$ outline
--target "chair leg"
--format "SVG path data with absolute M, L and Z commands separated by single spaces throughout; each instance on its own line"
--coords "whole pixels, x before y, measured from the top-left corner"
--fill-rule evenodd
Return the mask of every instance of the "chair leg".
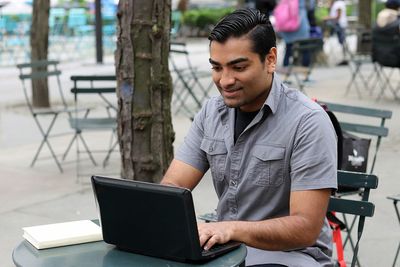
M 118 140 L 116 140 L 113 145 L 112 145 L 108 151 L 106 156 L 103 162 L 103 168 L 105 168 L 106 167 L 112 152 L 113 152 L 113 151 L 118 144 Z
M 395 255 L 395 256 L 392 267 L 395 267 L 397 260 L 400 250 L 400 241 Z
M 352 71 L 352 76 L 350 81 L 347 87 L 345 94 L 346 95 L 348 94 L 352 85 L 354 84 L 355 88 L 356 86 L 357 93 L 361 99 L 361 96 L 356 80 L 357 75 L 359 75 L 361 70 L 361 64 L 359 63 L 353 63 L 355 64 L 355 68 L 353 69 L 352 70 L 350 66 L 351 73 Z
M 33 167 L 45 143 L 47 145 L 54 160 L 61 173 L 63 173 L 63 170 L 61 166 L 53 149 L 48 140 L 49 135 L 54 124 L 58 116 L 58 114 L 54 114 L 54 115 L 45 133 L 37 117 L 35 115 L 34 118 L 36 123 L 43 137 L 43 139 L 31 163 L 30 167 Z
M 63 155 L 62 160 L 64 161 L 68 154 L 70 150 L 71 149 L 74 142 L 77 138 L 77 133 L 75 133 L 68 146 L 66 150 Z
M 89 157 L 94 165 L 97 166 L 97 164 L 92 154 L 89 149 L 89 148 L 81 134 L 81 133 L 78 134 L 80 139 L 81 140 L 84 147 L 89 156 Z M 79 151 L 78 152 L 79 154 Z
M 351 236 L 351 234 L 355 225 L 357 218 L 355 215 L 350 225 L 350 227 L 347 227 L 349 224 L 347 218 L 345 214 L 343 214 L 343 220 L 345 224 L 347 229 L 347 235 L 343 243 L 343 247 L 344 249 L 347 244 L 347 242 L 349 242 L 352 250 L 354 253 L 355 247 L 354 242 Z M 356 258 L 356 262 L 357 266 L 362 267 L 357 256 Z

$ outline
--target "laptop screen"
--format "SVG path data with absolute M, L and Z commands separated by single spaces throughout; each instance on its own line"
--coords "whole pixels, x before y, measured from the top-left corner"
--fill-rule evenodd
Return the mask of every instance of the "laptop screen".
M 104 177 L 92 176 L 92 183 L 99 209 L 104 241 L 115 245 L 119 248 L 141 254 L 178 260 L 195 260 L 200 257 L 201 251 L 199 243 L 198 233 L 191 192 L 187 189 L 149 183 Z

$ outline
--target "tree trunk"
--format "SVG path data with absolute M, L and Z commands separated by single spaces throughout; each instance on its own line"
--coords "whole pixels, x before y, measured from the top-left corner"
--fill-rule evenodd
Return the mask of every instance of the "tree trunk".
M 358 24 L 359 24 L 357 44 L 357 50 L 359 53 L 370 54 L 371 48 L 371 42 L 369 41 L 364 41 L 365 38 L 369 38 L 371 31 L 372 17 L 372 1 L 370 0 L 359 0 L 358 7 Z
M 173 156 L 173 149 L 172 145 L 174 137 L 170 111 L 172 91 L 172 85 L 168 67 L 171 0 L 120 0 L 117 13 L 118 25 L 118 37 L 115 58 L 117 81 L 118 113 L 118 133 L 122 164 L 122 178 L 153 182 L 159 182 L 168 167 Z
M 46 60 L 48 53 L 48 43 L 49 27 L 48 20 L 49 16 L 50 0 L 34 0 L 33 2 L 32 21 L 30 38 L 31 52 L 31 61 L 42 60 Z M 50 107 L 48 85 L 47 77 L 42 79 L 38 79 L 32 80 L 32 100 L 33 106 L 38 107 Z
M 359 0 L 358 7 L 358 21 L 359 25 L 363 27 L 365 29 L 371 29 L 372 17 L 372 1 L 370 0 Z

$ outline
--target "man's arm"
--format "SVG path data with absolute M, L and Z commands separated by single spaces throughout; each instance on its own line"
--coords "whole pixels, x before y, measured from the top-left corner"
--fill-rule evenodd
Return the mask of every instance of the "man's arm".
M 186 188 L 191 190 L 199 183 L 202 178 L 204 174 L 202 172 L 188 164 L 185 163 L 179 160 L 173 159 L 170 165 L 161 182 L 161 184 L 170 185 Z
M 268 250 L 287 250 L 300 248 L 310 246 L 314 244 L 320 233 L 324 221 L 331 192 L 331 189 L 321 189 L 317 190 L 297 191 L 291 193 L 290 200 L 290 215 L 288 216 L 260 221 L 229 221 L 199 224 L 199 235 L 201 245 L 208 249 L 217 243 L 224 243 L 230 240 L 238 241 L 252 247 Z

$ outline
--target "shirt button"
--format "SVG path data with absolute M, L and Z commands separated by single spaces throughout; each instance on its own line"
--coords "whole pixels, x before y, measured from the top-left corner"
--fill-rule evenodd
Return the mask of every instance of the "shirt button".
M 237 213 L 237 209 L 235 208 L 231 208 L 231 212 L 235 214 Z
M 235 180 L 231 180 L 230 182 L 231 186 L 232 186 L 236 187 L 237 183 Z

